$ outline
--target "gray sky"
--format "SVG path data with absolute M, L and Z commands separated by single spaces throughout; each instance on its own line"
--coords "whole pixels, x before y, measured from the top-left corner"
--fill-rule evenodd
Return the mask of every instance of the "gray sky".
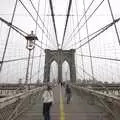
M 83 57 L 83 64 L 81 54 L 86 55 L 90 57 L 88 44 L 84 45 L 83 47 L 79 48 L 79 46 L 85 43 L 89 39 L 87 38 L 81 42 L 79 41 L 87 36 L 86 23 L 81 29 L 81 27 L 85 22 L 85 16 L 81 21 L 79 25 L 78 24 L 85 11 L 84 10 L 83 0 L 73 0 L 72 3 L 69 19 L 64 42 L 63 49 L 76 49 L 76 57 L 75 55 L 76 60 L 77 78 L 84 79 L 83 72 L 83 66 L 84 68 L 85 79 L 89 79 L 91 75 L 91 65 L 89 57 Z M 114 25 L 107 30 L 103 33 L 90 42 L 91 52 L 92 56 L 108 58 L 116 59 L 120 59 L 120 48 L 114 27 Z M 51 49 L 57 49 L 57 46 L 53 27 L 52 20 L 50 15 L 51 13 L 50 11 L 49 0 L 40 0 L 39 9 L 39 14 L 46 28 L 43 25 L 39 18 L 38 23 L 36 35 L 38 36 L 39 40 L 43 42 L 42 46 L 45 50 L 46 48 Z M 94 77 L 98 80 L 103 81 L 107 81 L 111 82 L 114 81 L 119 82 L 120 74 L 120 61 L 92 58 Z M 6 53 L 5 60 L 15 59 L 20 58 L 24 58 L 28 57 L 28 51 L 26 48 L 26 40 L 20 35 L 13 30 L 12 29 L 10 35 Z M 27 60 L 20 61 L 4 63 L 2 71 L 0 74 L 0 82 L 17 82 L 19 78 L 25 79 L 26 68 L 27 64 Z M 110 11 L 107 0 L 105 0 L 102 4 L 87 22 L 88 30 L 89 35 L 93 33 L 99 29 L 112 22 L 112 19 Z M 58 41 L 61 46 L 62 40 L 65 23 L 69 0 L 53 0 L 53 7 L 55 15 L 55 20 L 57 31 Z M 18 0 L 17 6 L 13 23 L 16 26 L 28 33 L 32 30 L 35 32 L 36 27 L 35 23 L 21 4 Z M 43 80 L 44 64 L 44 51 L 37 47 L 35 47 L 35 56 L 42 55 L 40 62 L 40 70 L 39 75 L 37 74 L 38 70 L 39 63 L 39 59 L 37 58 L 34 59 L 33 70 L 33 75 L 32 82 L 35 82 L 38 78 Z M 15 0 L 0 0 L 0 17 L 1 17 L 10 22 L 15 2 Z M 0 22 L 0 59 L 2 56 L 9 28 L 4 23 Z M 111 5 L 115 19 L 120 18 L 120 12 L 119 8 L 120 2 L 119 0 L 110 0 Z M 37 15 L 32 6 L 29 0 L 21 0 L 36 20 L 37 19 Z M 86 16 L 87 20 L 93 12 L 103 0 L 95 0 L 87 13 Z M 57 78 L 57 66 L 54 62 L 51 67 L 51 79 Z M 63 72 L 63 79 L 66 80 L 66 72 L 67 74 L 67 79 L 69 79 L 69 68 L 67 64 L 68 63 L 64 63 Z M 86 10 L 90 4 L 93 0 L 84 0 L 85 6 Z M 32 1 L 38 11 L 38 4 L 39 0 L 32 0 Z M 119 34 L 120 32 L 120 21 L 116 24 Z M 40 27 L 46 32 L 43 33 L 40 28 Z M 38 44 L 41 46 L 41 42 L 35 42 Z M 47 34 L 46 27 L 50 34 Z M 75 28 L 75 30 L 73 34 L 70 33 L 72 33 Z M 48 35 L 48 38 L 45 36 Z

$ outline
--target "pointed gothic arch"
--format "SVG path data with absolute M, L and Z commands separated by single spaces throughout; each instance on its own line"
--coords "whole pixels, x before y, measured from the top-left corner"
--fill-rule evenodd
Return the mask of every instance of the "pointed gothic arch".
M 54 80 L 57 80 L 58 76 L 58 71 L 57 73 L 58 69 L 58 65 L 56 61 L 55 60 L 51 62 L 50 67 L 50 82 L 52 82 L 54 78 Z M 52 71 L 57 71 L 55 73 Z
M 62 77 L 63 79 L 61 80 L 66 81 L 70 80 L 70 66 L 66 60 L 65 60 L 62 65 Z
M 70 80 L 71 82 L 75 82 L 76 80 L 76 76 L 75 61 L 75 50 L 73 49 L 68 50 L 64 50 L 60 49 L 56 50 L 45 49 L 45 60 L 44 75 L 44 82 L 49 82 L 50 78 L 50 67 L 51 63 L 55 60 L 57 62 L 58 66 L 58 82 L 62 82 L 62 65 L 65 60 L 67 61 L 70 67 Z

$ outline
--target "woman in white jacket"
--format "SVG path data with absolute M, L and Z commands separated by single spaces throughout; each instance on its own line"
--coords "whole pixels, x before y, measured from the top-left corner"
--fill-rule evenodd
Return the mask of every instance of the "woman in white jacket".
M 44 92 L 42 96 L 43 104 L 43 112 L 44 120 L 50 120 L 50 109 L 54 100 L 53 94 L 52 87 L 48 85 L 46 90 Z

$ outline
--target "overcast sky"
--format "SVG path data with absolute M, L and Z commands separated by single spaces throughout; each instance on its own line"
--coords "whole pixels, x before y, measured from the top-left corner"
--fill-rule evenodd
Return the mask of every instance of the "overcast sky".
M 109 60 L 96 58 L 92 58 L 92 63 L 93 71 L 95 79 L 102 81 L 116 82 L 120 82 L 120 61 L 119 63 L 120 55 L 120 48 L 114 25 L 108 29 L 103 33 L 94 39 L 90 43 L 90 49 L 89 48 L 88 44 L 81 47 L 79 47 L 94 36 L 87 38 L 80 42 L 84 38 L 98 30 L 103 27 L 112 22 L 112 19 L 109 6 L 108 5 L 108 0 L 83 0 L 72 0 L 72 3 L 68 22 L 64 42 L 63 49 L 76 49 L 76 53 L 75 57 L 76 63 L 77 79 L 91 79 L 92 74 L 91 73 L 91 66 L 90 57 L 87 57 L 84 55 L 90 56 L 89 50 L 91 51 L 91 55 L 97 57 L 108 58 L 113 59 L 117 59 L 117 61 L 113 60 Z M 34 56 L 41 56 L 40 60 L 38 57 L 34 59 L 33 68 L 32 75 L 33 73 L 32 82 L 34 82 L 38 79 L 43 80 L 44 64 L 44 49 L 53 49 L 57 49 L 57 45 L 51 15 L 49 0 L 32 0 L 33 3 L 40 16 L 41 20 L 40 21 L 39 17 L 37 21 L 37 15 L 31 4 L 30 0 L 21 0 L 36 21 L 39 25 L 36 29 L 36 24 L 28 13 L 22 5 L 20 1 L 18 1 L 13 22 L 13 24 L 29 34 L 32 29 L 39 39 L 43 44 L 36 42 L 36 44 L 40 45 L 43 49 L 35 47 L 35 52 Z M 10 62 L 4 63 L 2 70 L 0 74 L 0 82 L 17 82 L 21 77 L 24 83 L 27 64 L 27 60 L 20 60 L 22 61 Z M 5 60 L 11 60 L 21 58 L 28 58 L 28 51 L 26 48 L 26 40 L 20 35 L 13 30 L 12 29 L 10 35 L 6 53 Z M 68 8 L 69 0 L 52 0 L 56 27 L 57 31 L 58 42 L 61 47 L 66 18 Z M 0 16 L 9 22 L 11 21 L 11 19 L 15 3 L 15 0 L 0 0 Z M 0 21 L 0 58 L 2 59 L 3 52 L 9 28 L 7 25 Z M 110 2 L 114 16 L 114 20 L 120 17 L 120 9 L 119 11 L 120 1 L 118 0 L 110 0 Z M 69 67 L 66 61 L 63 65 L 63 80 L 69 79 Z M 51 66 L 51 80 L 57 79 L 57 66 L 55 62 Z M 91 3 L 93 3 L 89 9 L 86 14 L 86 18 L 85 17 L 80 21 L 86 10 Z M 120 34 L 120 22 L 116 23 L 118 34 Z M 99 5 L 99 7 L 93 15 L 92 14 Z M 89 21 L 85 24 L 86 19 Z M 40 62 L 40 70 L 38 69 Z M 85 56 L 82 59 L 81 55 Z M 33 63 L 31 61 L 30 65 Z M 89 17 L 91 16 L 90 20 Z

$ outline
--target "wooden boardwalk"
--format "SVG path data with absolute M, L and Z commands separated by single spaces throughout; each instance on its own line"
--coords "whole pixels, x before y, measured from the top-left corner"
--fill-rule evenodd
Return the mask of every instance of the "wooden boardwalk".
M 65 88 L 60 89 L 60 86 L 58 86 L 54 88 L 54 91 L 55 101 L 51 109 L 51 120 L 111 120 L 108 118 L 108 114 L 105 111 L 98 107 L 94 105 L 89 105 L 87 101 L 81 98 L 80 95 L 77 94 L 76 91 L 73 90 L 72 93 L 73 93 L 72 98 L 72 100 L 70 104 L 66 104 L 65 100 L 64 89 Z M 42 113 L 42 102 L 39 98 L 38 100 L 39 101 L 35 104 L 28 110 L 16 119 L 17 120 L 43 120 Z M 61 111 L 60 106 L 60 90 L 62 94 L 62 95 L 63 105 L 62 103 L 63 109 L 62 111 Z M 63 113 L 65 114 L 61 114 L 61 112 L 65 112 Z

